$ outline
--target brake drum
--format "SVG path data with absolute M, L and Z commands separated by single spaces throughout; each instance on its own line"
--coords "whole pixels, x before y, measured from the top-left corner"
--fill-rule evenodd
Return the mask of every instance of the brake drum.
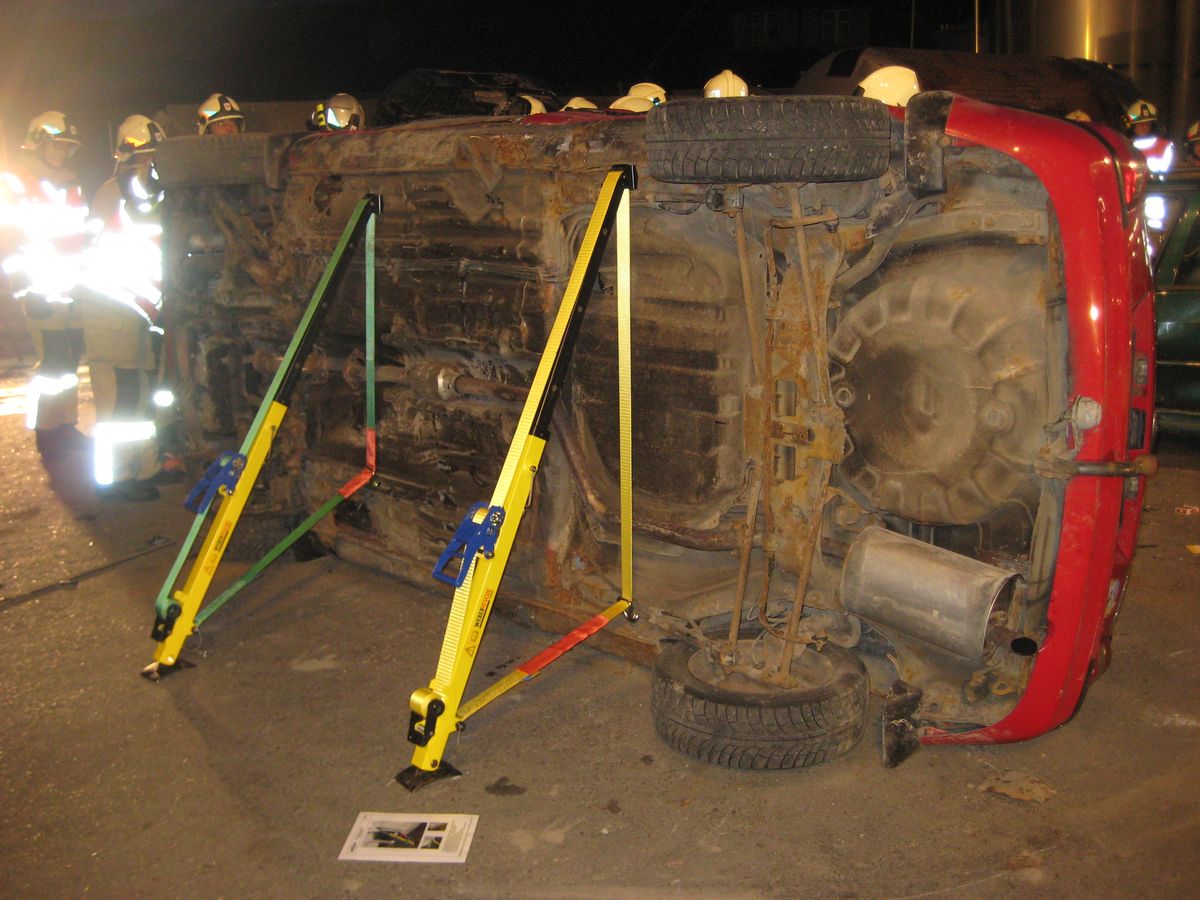
M 1007 500 L 1029 473 L 1047 421 L 1046 324 L 1041 265 L 1019 253 L 982 249 L 978 253 L 949 255 L 885 283 L 844 314 L 830 343 L 834 400 L 843 408 L 850 446 L 841 467 L 842 475 L 876 507 L 917 522 L 959 524 L 976 522 Z

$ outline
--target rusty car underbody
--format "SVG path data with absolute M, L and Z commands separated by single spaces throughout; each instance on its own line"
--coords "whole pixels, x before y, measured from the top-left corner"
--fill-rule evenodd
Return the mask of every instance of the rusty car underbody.
M 188 451 L 203 466 L 242 435 L 349 213 L 363 194 L 378 194 L 379 408 L 377 481 L 314 530 L 320 544 L 340 557 L 422 584 L 465 511 L 494 483 L 602 177 L 613 164 L 637 165 L 640 181 L 632 197 L 634 506 L 640 622 L 615 624 L 598 638 L 607 649 L 651 663 L 662 640 L 688 642 L 692 674 L 760 696 L 796 688 L 790 663 L 832 647 L 853 649 L 879 693 L 919 695 L 922 720 L 961 730 L 1000 721 L 1020 697 L 1044 633 L 1062 517 L 1064 483 L 1034 470 L 1068 405 L 1066 298 L 1057 221 L 1042 182 L 1010 156 L 978 146 L 938 146 L 936 176 L 922 184 L 917 147 L 892 120 L 882 167 L 865 177 L 702 183 L 655 177 L 642 116 L 584 113 L 512 118 L 433 119 L 349 135 L 247 135 L 172 140 L 162 151 L 165 289 Z M 500 608 L 545 630 L 566 631 L 611 602 L 615 592 L 618 531 L 615 307 L 611 258 L 601 267 L 535 492 L 499 597 Z M 344 280 L 242 529 L 244 545 L 309 513 L 362 466 L 362 267 L 354 262 Z M 780 765 L 803 765 L 847 749 L 862 732 L 861 721 L 828 750 Z M 200 154 L 233 162 L 194 173 L 186 163 Z M 713 762 L 763 766 L 710 752 Z M 865 718 L 865 694 L 852 714 Z

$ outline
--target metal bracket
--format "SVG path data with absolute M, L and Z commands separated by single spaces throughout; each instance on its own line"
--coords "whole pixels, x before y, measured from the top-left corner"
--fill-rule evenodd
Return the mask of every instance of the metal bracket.
M 408 734 L 408 740 L 415 745 L 423 747 L 427 745 L 430 738 L 435 732 L 438 719 L 445 710 L 445 703 L 439 699 L 433 699 L 428 705 L 425 716 L 413 710 L 410 714 L 410 724 Z
M 483 502 L 472 505 L 434 567 L 432 574 L 435 579 L 456 588 L 461 586 L 466 579 L 471 564 L 477 553 L 482 552 L 487 559 L 494 557 L 496 540 L 505 517 L 505 512 L 502 506 L 488 506 Z M 453 576 L 445 574 L 445 567 L 456 559 L 460 560 L 459 570 Z M 475 515 L 484 508 L 488 511 L 481 522 L 475 522 Z
M 703 626 L 691 618 L 673 613 L 663 609 L 643 606 L 639 613 L 639 618 L 644 617 L 647 623 L 668 632 L 673 635 L 700 649 L 705 649 L 719 646 L 720 642 L 711 640 L 705 634 Z
M 947 92 L 926 92 L 913 99 L 906 108 L 905 123 L 905 148 L 906 180 L 911 191 L 918 196 L 945 192 L 944 151 L 950 142 L 945 132 L 954 95 Z
M 163 641 L 173 633 L 175 623 L 182 610 L 178 603 L 172 602 L 167 608 L 165 614 L 157 614 L 151 634 L 152 640 L 159 642 Z
M 923 692 L 921 688 L 897 679 L 885 701 L 885 708 L 882 720 L 882 747 L 884 768 L 894 768 L 915 753 L 920 747 L 921 725 L 919 714 Z
M 1039 454 L 1034 461 L 1035 472 L 1041 477 L 1056 479 L 1069 479 L 1075 476 L 1110 477 L 1126 478 L 1139 476 L 1152 477 L 1157 473 L 1159 466 L 1157 457 L 1149 454 L 1140 456 L 1128 461 L 1082 461 L 1074 459 L 1065 459 Z
M 198 515 L 207 510 L 219 491 L 228 494 L 234 491 L 246 465 L 246 456 L 240 453 L 229 451 L 221 454 L 209 468 L 189 493 L 184 502 L 185 508 Z

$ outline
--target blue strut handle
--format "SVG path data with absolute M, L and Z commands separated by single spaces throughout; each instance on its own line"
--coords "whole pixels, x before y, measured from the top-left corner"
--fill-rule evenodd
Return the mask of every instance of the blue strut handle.
M 494 556 L 496 540 L 506 512 L 501 506 L 489 506 L 481 502 L 472 505 L 434 567 L 432 574 L 435 579 L 456 588 L 460 587 L 466 579 L 476 554 L 481 552 L 489 559 Z M 445 567 L 455 559 L 460 560 L 459 570 L 453 576 L 445 574 Z M 482 522 L 476 523 L 473 518 L 481 510 L 486 508 L 487 512 Z
M 228 451 L 219 456 L 189 493 L 184 502 L 185 508 L 198 515 L 207 511 L 220 489 L 225 488 L 227 492 L 232 492 L 236 486 L 246 463 L 246 457 L 239 453 Z

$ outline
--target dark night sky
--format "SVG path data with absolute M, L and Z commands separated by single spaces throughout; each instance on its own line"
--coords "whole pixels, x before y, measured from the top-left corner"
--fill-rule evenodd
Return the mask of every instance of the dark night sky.
M 216 89 L 242 100 L 317 99 L 342 89 L 370 97 L 407 69 L 422 67 L 520 72 L 540 78 L 564 96 L 579 92 L 615 94 L 636 80 L 655 80 L 670 88 L 699 88 L 708 76 L 729 65 L 753 83 L 780 86 L 792 83 L 812 59 L 748 58 L 733 51 L 730 35 L 733 10 L 779 3 L 706 0 L 634 4 L 626 0 L 588 6 L 538 0 L 516 4 L 414 0 L 407 2 L 348 2 L 336 0 L 5 0 L 0 16 L 0 114 L 10 147 L 18 142 L 29 117 L 47 108 L 58 108 L 74 116 L 90 141 L 79 159 L 81 170 L 106 165 L 110 127 L 130 112 L 152 113 L 168 103 L 197 103 Z M 859 1 L 875 7 L 870 41 L 883 45 L 907 43 L 908 3 Z M 971 8 L 971 0 L 920 0 L 944 19 L 946 9 Z

